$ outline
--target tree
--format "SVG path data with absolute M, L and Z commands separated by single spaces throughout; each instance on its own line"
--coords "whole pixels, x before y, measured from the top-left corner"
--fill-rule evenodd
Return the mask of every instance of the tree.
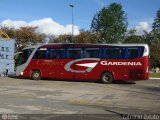
M 36 27 L 21 27 L 20 29 L 16 30 L 16 38 L 17 42 L 23 45 L 25 45 L 29 43 L 38 43 L 43 41 L 45 37 L 45 36 L 46 35 L 37 33 L 34 31 L 38 28 Z
M 2 27 L 1 29 L 0 27 L 0 30 L 6 33 L 9 37 L 9 38 L 13 38 L 11 39 L 15 38 L 15 29 L 6 27 Z
M 114 43 L 123 42 L 125 34 L 125 33 L 127 30 L 127 20 L 126 15 L 122 8 L 122 5 L 117 3 L 112 3 L 107 7 L 103 7 L 99 13 L 98 13 L 93 17 L 91 25 L 91 32 L 100 34 L 101 41 L 100 42 L 110 43 Z
M 159 55 L 160 51 L 160 8 L 157 12 L 156 16 L 152 25 L 152 31 L 150 33 L 152 37 L 152 41 L 150 47 L 150 49 L 151 53 L 150 51 L 151 65 L 153 67 L 160 67 L 160 53 Z
M 125 39 L 123 42 L 124 43 L 137 43 L 135 44 L 143 43 L 147 43 L 145 42 L 149 39 L 145 39 L 145 36 L 146 35 L 149 34 L 148 33 L 144 31 L 145 34 L 145 35 L 144 35 L 140 35 L 142 36 L 136 34 L 136 30 L 135 29 L 131 29 L 127 31 Z
M 90 31 L 81 30 L 79 35 L 75 36 L 76 42 L 77 43 L 97 43 L 100 38 L 98 34 L 91 33 Z
M 53 40 L 52 41 L 52 42 L 57 43 L 71 43 L 72 41 L 72 36 L 70 34 L 66 34 L 64 35 L 60 35 L 56 38 Z
M 42 40 L 44 40 L 46 36 L 45 35 L 40 33 L 36 33 L 35 30 L 38 28 L 36 27 L 32 27 L 26 26 L 28 27 L 22 27 L 18 29 L 9 28 L 5 27 L 1 28 L 1 30 L 5 32 L 11 39 L 15 39 L 16 41 L 17 46 L 18 46 L 16 51 L 18 51 L 24 47 L 29 43 L 40 43 L 44 41 Z
M 136 44 L 140 43 L 144 43 L 144 42 L 141 36 L 133 35 L 132 36 L 128 36 L 123 43 L 136 43 Z
M 152 26 L 152 27 L 154 31 L 159 30 L 160 30 L 160 8 L 157 12 L 157 14 L 156 18 L 155 18 L 153 23 Z
M 82 29 L 81 31 L 80 29 L 80 34 L 79 34 L 75 36 L 74 37 L 76 43 L 97 43 L 100 38 L 100 36 L 99 35 L 95 33 L 91 33 L 90 31 L 86 30 L 86 31 Z M 52 39 L 51 42 L 60 43 L 72 43 L 72 36 L 69 34 L 64 34 L 66 35 L 61 35 L 56 38 Z

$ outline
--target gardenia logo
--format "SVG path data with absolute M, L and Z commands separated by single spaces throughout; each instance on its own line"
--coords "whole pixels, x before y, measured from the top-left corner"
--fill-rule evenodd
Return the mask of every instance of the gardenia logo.
M 69 72 L 81 73 L 90 72 L 96 67 L 100 60 L 101 59 L 95 58 L 86 58 L 82 59 L 78 59 L 68 62 L 64 67 L 65 70 Z M 100 63 L 101 65 L 105 65 L 107 66 L 111 65 L 114 66 L 112 65 L 123 66 L 142 66 L 141 62 L 115 62 L 101 61 Z M 73 65 L 86 67 L 85 71 L 84 69 L 81 70 L 80 68 L 79 70 L 75 69 L 77 67 L 72 67 L 74 68 L 70 67 Z M 84 63 L 80 63 L 76 64 L 77 62 L 81 62 L 81 61 Z M 87 60 L 87 62 L 85 62 L 83 61 Z M 89 59 L 89 63 L 88 61 Z
M 130 66 L 142 66 L 141 62 L 113 62 L 101 61 L 101 65 L 118 65 L 121 66 L 119 65 Z

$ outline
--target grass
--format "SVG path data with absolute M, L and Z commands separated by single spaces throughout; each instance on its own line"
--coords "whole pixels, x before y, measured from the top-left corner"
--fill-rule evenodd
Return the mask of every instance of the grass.
M 150 72 L 149 77 L 160 78 L 160 73 L 151 73 Z

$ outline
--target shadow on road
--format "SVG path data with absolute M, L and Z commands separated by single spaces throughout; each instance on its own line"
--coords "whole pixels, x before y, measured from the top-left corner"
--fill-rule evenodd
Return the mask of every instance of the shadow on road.
M 83 82 L 88 83 L 86 82 L 90 83 L 94 83 L 105 84 L 103 83 L 99 80 L 93 80 L 87 79 L 83 80 L 77 79 L 67 79 L 53 78 L 43 78 L 40 80 L 44 81 L 58 81 L 73 82 Z M 137 83 L 133 81 L 128 81 L 120 80 L 122 81 L 118 80 L 116 80 L 111 84 L 125 84 L 132 85 Z M 31 80 L 33 80 L 25 77 L 10 76 L 7 76 L 10 78 L 17 79 Z M 39 80 L 35 80 L 38 81 L 39 81 Z
M 132 84 L 130 85 L 135 84 L 137 83 L 134 81 L 126 81 L 122 80 L 120 81 L 116 80 L 118 81 L 114 81 L 114 84 Z

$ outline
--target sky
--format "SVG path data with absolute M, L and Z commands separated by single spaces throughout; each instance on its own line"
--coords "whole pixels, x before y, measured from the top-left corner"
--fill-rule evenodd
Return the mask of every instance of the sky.
M 160 10 L 160 0 L 0 0 L 0 26 L 4 26 L 18 28 L 24 26 L 38 26 L 37 32 L 44 33 L 48 35 L 51 35 L 70 34 L 72 30 L 72 8 L 68 5 L 73 4 L 74 6 L 73 10 L 74 18 L 74 33 L 75 35 L 79 34 L 80 29 L 82 29 L 89 30 L 90 28 L 92 19 L 94 15 L 98 12 L 105 6 L 107 6 L 112 3 L 115 2 L 122 4 L 123 8 L 123 9 L 127 15 L 128 25 L 128 29 L 133 28 L 135 28 L 139 34 L 144 30 L 148 31 L 148 33 L 151 29 L 151 26 L 153 21 L 156 16 L 156 13 L 159 8 Z

